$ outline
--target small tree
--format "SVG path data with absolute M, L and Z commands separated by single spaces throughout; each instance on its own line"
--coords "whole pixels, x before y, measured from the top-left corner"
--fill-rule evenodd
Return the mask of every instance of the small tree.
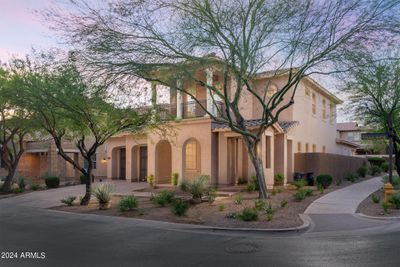
M 387 59 L 381 60 L 376 59 L 372 56 L 365 55 L 357 59 L 359 66 L 350 72 L 350 80 L 346 83 L 345 90 L 349 95 L 349 110 L 353 111 L 357 119 L 361 120 L 365 124 L 371 128 L 372 126 L 379 130 L 387 132 L 389 138 L 393 144 L 396 165 L 398 174 L 400 175 L 400 140 L 399 136 L 400 124 L 400 60 Z
M 51 66 L 39 65 L 35 66 L 29 62 L 18 61 L 18 65 L 24 69 L 24 75 L 13 81 L 20 86 L 15 92 L 21 101 L 21 105 L 26 109 L 34 113 L 40 126 L 53 138 L 59 155 L 86 176 L 86 193 L 80 204 L 85 205 L 90 201 L 93 164 L 93 157 L 99 147 L 105 143 L 107 139 L 122 131 L 133 132 L 143 131 L 153 121 L 149 118 L 153 113 L 149 110 L 138 111 L 131 108 L 120 108 L 109 102 L 105 101 L 107 91 L 101 86 L 95 86 L 86 82 L 73 63 L 65 63 Z M 81 155 L 87 163 L 87 169 L 65 151 L 63 145 L 63 140 L 70 140 L 74 142 Z
M 9 69 L 5 67 L 0 68 L 0 159 L 2 164 L 7 171 L 7 175 L 2 189 L 3 192 L 11 192 L 11 184 L 18 167 L 19 162 L 24 151 L 24 139 L 33 129 L 31 114 L 25 110 L 20 108 L 16 104 L 17 100 L 14 92 L 15 88 L 11 84 L 12 75 Z
M 397 28 L 399 0 L 366 1 L 352 0 L 325 1 L 287 0 L 278 1 L 256 0 L 247 1 L 237 0 L 226 1 L 222 0 L 179 0 L 123 1 L 112 1 L 106 6 L 94 8 L 86 1 L 70 1 L 78 12 L 69 14 L 49 10 L 45 15 L 55 29 L 61 32 L 66 39 L 80 49 L 82 64 L 95 73 L 119 79 L 129 76 L 157 82 L 190 96 L 215 122 L 227 125 L 233 131 L 241 135 L 254 168 L 260 188 L 260 198 L 266 198 L 267 194 L 262 159 L 257 150 L 263 132 L 278 121 L 281 113 L 294 103 L 294 96 L 301 79 L 316 72 L 327 74 L 330 66 L 365 43 L 373 47 L 375 41 L 390 40 L 389 32 Z M 244 96 L 252 98 L 261 111 L 258 128 L 250 128 L 246 122 L 246 116 L 240 109 Z M 178 83 L 176 78 L 205 87 L 218 112 L 211 112 L 198 97 Z M 197 76 L 198 71 L 212 68 L 222 74 L 219 85 L 207 83 Z M 287 78 L 281 88 L 273 96 L 267 94 L 271 80 L 283 75 Z M 269 79 L 264 88 L 258 90 L 253 82 L 261 72 L 269 68 L 275 69 L 266 75 Z M 224 103 L 223 108 L 217 101 Z

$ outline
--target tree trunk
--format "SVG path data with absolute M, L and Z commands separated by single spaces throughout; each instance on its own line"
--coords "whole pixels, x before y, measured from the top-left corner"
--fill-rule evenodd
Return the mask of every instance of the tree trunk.
M 257 154 L 257 146 L 258 142 L 251 142 L 247 137 L 243 137 L 244 142 L 247 148 L 248 154 L 253 165 L 255 169 L 256 178 L 259 186 L 259 198 L 261 199 L 265 199 L 268 197 L 266 185 L 265 180 L 263 165 L 262 158 L 260 158 Z
M 88 162 L 88 168 L 85 174 L 84 174 L 86 177 L 85 191 L 85 195 L 82 200 L 80 204 L 83 205 L 88 205 L 90 201 L 91 195 L 91 188 L 92 178 L 91 180 L 92 173 L 92 169 L 93 169 L 92 165 L 92 161 L 91 157 L 89 157 Z
M 396 170 L 399 177 L 400 175 L 400 153 L 397 142 L 396 143 L 396 139 L 394 140 L 393 141 L 393 149 L 395 157 L 395 162 Z M 398 133 L 393 133 L 396 134 Z
M 11 188 L 12 182 L 13 179 L 16 171 L 16 167 L 8 167 L 8 173 L 6 177 L 3 185 L 2 190 L 3 193 L 7 193 L 11 192 Z

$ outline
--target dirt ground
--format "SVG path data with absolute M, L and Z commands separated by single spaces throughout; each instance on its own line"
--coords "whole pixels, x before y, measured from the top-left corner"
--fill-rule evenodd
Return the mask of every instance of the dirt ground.
M 122 212 L 118 210 L 118 204 L 120 200 L 121 196 L 114 196 L 112 200 L 112 207 L 107 210 L 99 210 L 97 206 L 93 205 L 89 206 L 80 206 L 77 204 L 73 206 L 59 206 L 52 208 L 59 210 L 80 213 L 88 213 L 111 216 L 119 216 L 182 223 L 196 224 L 213 226 L 239 228 L 284 228 L 300 226 L 304 223 L 299 217 L 312 202 L 323 195 L 351 184 L 349 181 L 344 181 L 339 185 L 333 184 L 322 193 L 315 189 L 313 195 L 300 202 L 295 200 L 293 195 L 297 190 L 291 189 L 285 189 L 280 192 L 273 195 L 271 190 L 269 192 L 270 198 L 266 201 L 271 204 L 274 210 L 274 214 L 272 220 L 268 221 L 264 211 L 259 212 L 259 217 L 258 221 L 245 222 L 239 219 L 233 219 L 225 217 L 229 214 L 242 211 L 246 207 L 254 207 L 254 202 L 258 196 L 258 192 L 249 193 L 245 192 L 237 193 L 242 195 L 243 199 L 242 204 L 235 204 L 235 199 L 237 194 L 231 197 L 220 197 L 211 205 L 207 202 L 202 202 L 201 204 L 191 205 L 185 216 L 179 217 L 173 214 L 170 205 L 164 207 L 160 207 L 150 201 L 148 197 L 138 197 L 139 205 L 138 209 L 133 211 Z M 157 193 L 162 190 L 167 190 L 174 191 L 176 196 L 186 199 L 190 197 L 176 188 L 161 188 L 155 189 L 149 188 L 144 191 Z M 282 200 L 286 200 L 289 203 L 283 209 L 281 205 Z M 358 179 L 357 182 L 363 181 L 372 177 Z M 220 209 L 223 204 L 223 210 Z
M 400 217 L 400 209 L 398 209 L 390 208 L 388 213 L 385 213 L 382 207 L 382 203 L 384 199 L 384 193 L 383 189 L 380 189 L 372 194 L 361 203 L 360 204 L 357 210 L 357 212 L 362 213 L 366 215 L 372 216 L 383 217 Z M 377 195 L 380 199 L 379 203 L 374 203 L 372 199 L 372 195 Z

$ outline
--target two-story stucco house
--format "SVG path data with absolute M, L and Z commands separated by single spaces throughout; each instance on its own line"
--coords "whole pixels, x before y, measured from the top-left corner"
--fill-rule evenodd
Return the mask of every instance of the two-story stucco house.
M 179 182 L 183 179 L 192 179 L 201 174 L 210 175 L 213 184 L 221 186 L 234 184 L 239 177 L 248 178 L 255 173 L 240 135 L 232 131 L 226 126 L 215 123 L 189 96 L 171 89 L 169 97 L 169 110 L 179 121 L 168 122 L 174 132 L 169 136 L 163 136 L 152 132 L 139 136 L 128 134 L 121 134 L 109 139 L 106 145 L 107 153 L 107 177 L 114 179 L 124 179 L 134 181 L 141 181 L 151 174 L 155 176 L 155 182 L 159 184 L 170 184 L 171 173 L 179 173 Z M 283 173 L 285 177 L 285 182 L 292 180 L 294 169 L 294 153 L 310 153 L 315 152 L 339 154 L 343 144 L 337 143 L 336 132 L 336 106 L 343 102 L 312 79 L 308 77 L 301 81 L 295 95 L 295 104 L 281 113 L 280 121 L 264 132 L 260 144 L 260 151 L 263 161 L 267 187 L 272 188 L 274 181 L 274 174 Z M 250 127 L 257 127 L 261 114 L 259 105 L 252 96 L 244 95 L 240 104 L 240 108 Z M 272 94 L 281 88 L 287 78 L 285 73 L 272 79 L 270 72 L 259 73 L 254 81 L 255 88 L 261 92 L 269 80 L 273 81 L 268 88 L 268 94 Z M 208 110 L 213 111 L 208 89 L 181 80 L 182 85 L 193 91 L 198 99 L 202 100 Z M 216 84 L 221 78 L 218 72 L 207 69 L 198 74 L 206 84 Z

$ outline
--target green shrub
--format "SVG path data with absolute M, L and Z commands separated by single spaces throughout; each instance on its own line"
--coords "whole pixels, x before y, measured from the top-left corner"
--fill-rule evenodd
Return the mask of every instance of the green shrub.
M 24 191 L 24 189 L 17 187 L 19 188 L 15 187 L 17 188 L 13 188 L 12 191 L 15 195 L 16 194 L 23 193 Z
M 36 191 L 42 188 L 41 187 L 41 186 L 37 184 L 33 184 L 32 183 L 31 188 L 32 191 Z
M 198 178 L 191 182 L 187 181 L 183 181 L 181 185 L 181 190 L 185 192 L 187 192 L 191 194 L 193 199 L 201 199 L 204 194 L 209 190 L 209 185 L 210 177 L 207 175 L 200 175 Z
M 247 179 L 244 178 L 244 177 L 240 177 L 236 180 L 238 181 L 236 182 L 238 185 L 247 184 Z
M 242 210 L 242 211 L 237 217 L 244 221 L 257 221 L 258 219 L 258 211 L 254 208 L 247 207 Z
M 271 195 L 274 196 L 277 194 L 276 190 L 274 188 L 271 192 Z
M 266 206 L 265 210 L 267 217 L 267 221 L 271 221 L 273 217 L 274 211 L 271 204 L 269 203 L 267 207 Z
M 318 191 L 322 194 L 324 193 L 324 188 L 321 184 L 317 183 L 317 187 Z
M 380 197 L 374 194 L 371 196 L 373 202 L 377 204 L 380 202 Z
M 152 201 L 156 204 L 163 207 L 164 206 L 173 202 L 174 198 L 174 193 L 171 191 L 165 190 L 163 190 L 157 194 L 153 195 L 152 196 L 151 201 Z
M 381 166 L 386 160 L 384 158 L 376 157 L 369 157 L 368 160 L 371 165 L 381 167 Z
M 221 212 L 225 210 L 225 205 L 224 204 L 220 204 L 218 207 L 218 210 Z
M 251 183 L 255 184 L 255 190 L 259 190 L 259 185 L 256 175 L 252 175 L 254 176 L 251 176 Z
M 281 188 L 279 188 L 275 191 L 278 193 L 282 193 L 283 191 L 283 189 Z
M 267 202 L 263 200 L 259 199 L 255 200 L 254 201 L 254 207 L 255 209 L 260 211 L 265 209 L 267 206 Z
M 356 173 L 348 173 L 345 175 L 345 179 L 353 183 L 358 179 L 358 177 Z
M 138 207 L 138 201 L 136 197 L 132 195 L 130 196 L 126 196 L 121 198 L 119 205 L 119 210 L 122 211 L 127 211 L 135 209 Z
M 340 186 L 342 183 L 342 179 L 338 179 L 336 182 L 336 186 Z
M 256 189 L 256 184 L 252 183 L 249 183 L 246 187 L 246 191 L 249 193 L 251 193 L 255 191 Z
M 381 166 L 380 166 L 383 171 L 384 172 L 388 172 L 389 170 L 389 163 L 390 162 L 386 161 L 382 163 Z
M 76 197 L 77 196 L 68 196 L 62 199 L 61 200 L 62 203 L 67 205 L 68 206 L 72 206 L 74 201 L 75 201 Z
M 306 197 L 312 196 L 313 194 L 313 189 L 309 188 L 305 188 L 307 189 L 302 189 L 300 190 L 304 190 L 304 191 L 306 195 Z
M 375 165 L 371 165 L 369 170 L 371 175 L 376 175 L 381 173 L 382 171 L 380 167 Z
M 25 179 L 22 177 L 21 176 L 18 180 L 18 184 L 19 188 L 23 190 L 24 191 L 26 186 Z
M 365 166 L 361 166 L 361 167 L 357 169 L 357 173 L 359 177 L 366 177 L 366 175 L 368 171 L 367 167 Z
M 112 194 L 115 190 L 115 186 L 111 183 L 101 183 L 93 187 L 92 194 L 97 199 L 101 206 L 103 204 L 107 204 L 110 202 L 112 195 Z
M 60 181 L 59 177 L 56 176 L 46 175 L 44 178 L 46 186 L 48 187 L 46 188 L 58 188 L 60 183 Z
M 283 199 L 280 203 L 280 207 L 283 208 L 287 206 L 288 202 L 288 201 L 284 199 L 284 201 Z
M 177 173 L 172 173 L 171 178 L 171 183 L 173 186 L 177 186 L 178 184 L 178 180 L 179 174 Z
M 88 179 L 89 178 L 85 175 L 80 175 L 80 183 L 82 184 L 86 184 Z
M 185 215 L 189 207 L 189 205 L 187 203 L 180 199 L 175 199 L 173 202 L 172 207 L 172 211 L 175 215 L 180 216 L 181 216 Z
M 317 185 L 321 185 L 324 189 L 328 188 L 331 184 L 333 180 L 332 176 L 327 174 L 321 174 L 316 177 L 316 181 Z
M 396 209 L 400 209 L 400 193 L 397 193 L 389 197 L 388 202 L 393 205 Z
M 293 195 L 296 201 L 301 201 L 305 199 L 307 195 L 306 196 L 306 191 L 305 191 L 301 189 L 299 190 Z
M 400 180 L 399 176 L 395 175 L 393 175 L 392 178 L 392 185 L 395 190 L 396 190 L 400 189 Z M 388 183 L 389 179 L 389 177 L 390 176 L 386 175 L 382 178 L 382 182 L 384 183 Z
M 385 214 L 387 214 L 391 205 L 389 202 L 385 202 L 385 200 L 382 204 L 382 208 L 383 208 Z
M 154 187 L 154 175 L 151 174 L 147 176 L 147 183 L 152 187 Z
M 303 187 L 308 184 L 306 180 L 305 179 L 302 179 L 298 180 L 293 183 L 296 187 L 298 189 L 302 188 Z
M 243 200 L 243 196 L 241 194 L 237 194 L 235 197 L 234 202 L 237 206 L 238 205 L 242 204 Z
M 281 173 L 277 173 L 274 178 L 274 181 L 276 185 L 283 185 L 284 181 L 284 175 Z
M 211 189 L 210 187 L 207 193 L 207 199 L 210 204 L 212 204 L 215 200 L 217 196 L 217 190 L 215 188 L 211 187 Z
M 233 212 L 231 213 L 229 213 L 225 215 L 226 218 L 231 219 L 235 219 L 239 217 L 240 218 L 239 216 L 240 214 Z

